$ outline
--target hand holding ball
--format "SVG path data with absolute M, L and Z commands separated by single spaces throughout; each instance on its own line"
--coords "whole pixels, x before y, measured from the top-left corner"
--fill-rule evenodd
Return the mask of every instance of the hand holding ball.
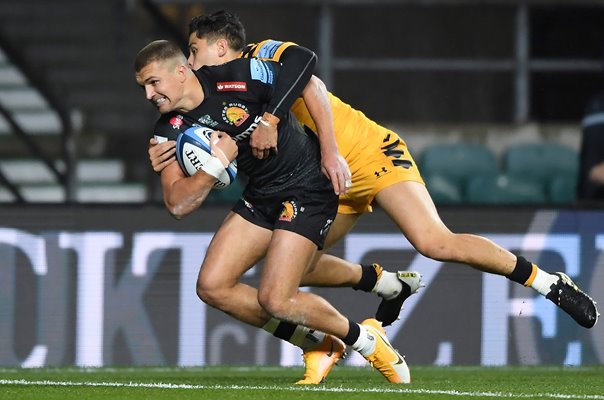
M 237 165 L 236 160 L 230 162 L 224 152 L 216 145 L 219 140 L 221 134 L 206 127 L 191 127 L 177 137 L 176 152 L 178 162 L 182 170 L 189 176 L 194 175 L 197 171 L 201 170 L 217 178 L 214 188 L 222 189 L 228 186 L 235 180 L 237 173 Z

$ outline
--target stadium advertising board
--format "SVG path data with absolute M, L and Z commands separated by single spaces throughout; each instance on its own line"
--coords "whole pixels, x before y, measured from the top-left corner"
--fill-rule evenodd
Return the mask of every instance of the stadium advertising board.
M 301 351 L 255 328 L 249 327 L 203 304 L 194 293 L 198 269 L 213 233 L 228 210 L 221 208 L 207 208 L 181 221 L 173 220 L 162 207 L 111 207 L 11 206 L 0 209 L 0 366 L 37 366 L 177 365 L 186 366 L 227 364 L 301 364 Z M 362 218 L 355 229 L 330 252 L 354 262 L 379 262 L 390 270 L 401 269 L 419 270 L 427 286 L 406 302 L 400 320 L 386 330 L 393 343 L 412 364 L 469 365 L 532 365 L 537 364 L 578 365 L 604 363 L 604 322 L 589 330 L 583 329 L 548 301 L 502 277 L 480 273 L 466 266 L 437 262 L 418 255 L 381 211 Z M 549 271 L 564 271 L 604 306 L 604 210 L 552 210 L 488 208 L 482 209 L 444 208 L 440 214 L 453 231 L 478 233 L 536 262 Z M 376 296 L 346 288 L 304 288 L 324 296 L 349 317 L 358 321 L 373 315 L 380 301 Z M 254 266 L 243 279 L 246 284 L 257 285 L 261 265 Z M 344 361 L 348 364 L 365 364 L 364 360 L 354 355 Z

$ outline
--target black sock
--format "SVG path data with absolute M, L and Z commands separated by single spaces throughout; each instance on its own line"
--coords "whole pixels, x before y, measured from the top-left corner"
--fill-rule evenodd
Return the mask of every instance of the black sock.
M 273 335 L 274 336 L 280 339 L 287 341 L 289 341 L 293 335 L 295 331 L 296 327 L 296 325 L 288 322 L 282 321 L 280 321 Z
M 522 256 L 517 256 L 517 260 L 516 265 L 513 271 L 508 275 L 506 277 L 511 280 L 515 282 L 519 283 L 523 285 L 527 282 L 531 275 L 533 270 L 533 265 Z
M 352 346 L 357 340 L 359 338 L 360 334 L 360 328 L 358 324 L 350 320 L 349 321 L 349 330 L 346 336 L 342 339 L 346 345 Z
M 355 285 L 353 287 L 354 290 L 359 290 L 367 292 L 371 292 L 375 285 L 377 281 L 377 273 L 375 269 L 372 265 L 361 265 L 362 271 L 362 275 L 360 281 Z

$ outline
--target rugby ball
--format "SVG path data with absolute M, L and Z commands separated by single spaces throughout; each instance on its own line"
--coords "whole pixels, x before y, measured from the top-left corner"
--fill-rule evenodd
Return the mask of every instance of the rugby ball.
M 177 138 L 176 149 L 177 160 L 181 168 L 187 176 L 191 176 L 201 169 L 211 157 L 210 137 L 213 132 L 212 129 L 205 127 L 191 127 L 184 132 L 179 134 Z M 236 160 L 233 160 L 224 171 L 218 176 L 213 188 L 222 189 L 228 186 L 236 179 L 237 171 L 237 167 Z

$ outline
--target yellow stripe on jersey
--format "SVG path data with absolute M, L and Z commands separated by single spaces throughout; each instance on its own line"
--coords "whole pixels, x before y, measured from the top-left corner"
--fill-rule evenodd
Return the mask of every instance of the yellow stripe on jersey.
M 254 57 L 260 59 L 274 61 L 279 62 L 282 54 L 288 47 L 298 45 L 292 42 L 284 42 L 268 39 L 256 44 L 252 44 L 248 46 L 248 50 L 244 51 L 243 57 L 248 58 Z

